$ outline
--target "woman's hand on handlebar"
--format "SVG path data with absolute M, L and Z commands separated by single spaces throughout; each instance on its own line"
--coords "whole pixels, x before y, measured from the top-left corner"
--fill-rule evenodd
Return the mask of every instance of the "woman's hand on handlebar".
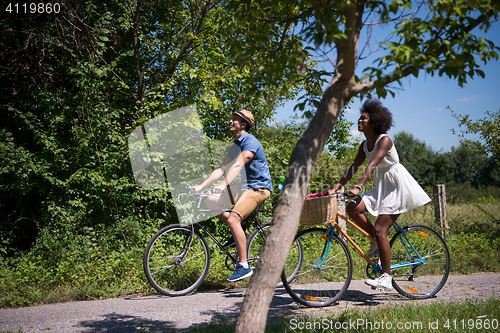
M 356 187 L 355 188 L 348 191 L 347 192 L 347 197 L 352 198 L 353 198 L 359 195 L 360 191 L 360 189 Z
M 350 190 L 346 192 L 346 196 L 350 198 L 353 198 L 359 195 L 360 191 L 360 189 L 356 187 L 356 188 Z M 332 195 L 340 190 L 342 186 L 340 183 L 337 183 L 333 189 L 329 190 L 329 194 Z
M 338 192 L 341 187 L 342 186 L 338 183 L 337 183 L 332 190 L 329 190 L 330 194 L 334 194 L 334 193 Z
M 334 187 L 333 189 L 329 190 L 329 194 L 332 195 L 339 191 L 341 189 L 342 185 L 339 183 L 337 183 Z

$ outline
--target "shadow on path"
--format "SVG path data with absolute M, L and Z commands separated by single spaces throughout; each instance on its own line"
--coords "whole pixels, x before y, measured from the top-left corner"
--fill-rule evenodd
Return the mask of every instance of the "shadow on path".
M 136 333 L 139 329 L 148 332 L 162 332 L 166 330 L 174 330 L 176 327 L 174 323 L 169 321 L 164 321 L 152 320 L 139 316 L 133 316 L 114 313 L 110 313 L 103 316 L 105 319 L 101 318 L 94 320 L 86 320 L 79 323 L 79 328 L 84 328 L 86 332 L 119 333 L 117 332 L 126 333 Z

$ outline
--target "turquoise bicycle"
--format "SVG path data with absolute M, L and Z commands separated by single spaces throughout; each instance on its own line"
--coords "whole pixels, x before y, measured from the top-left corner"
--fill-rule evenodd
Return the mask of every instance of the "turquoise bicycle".
M 333 220 L 327 222 L 326 227 L 315 227 L 299 232 L 295 238 L 295 242 L 300 242 L 303 249 L 302 263 L 298 273 L 292 279 L 286 278 L 286 274 L 282 275 L 283 285 L 294 300 L 309 307 L 318 307 L 327 306 L 339 300 L 347 290 L 351 281 L 353 272 L 353 263 L 351 253 L 344 239 L 367 261 L 366 272 L 369 278 L 373 279 L 377 277 L 381 271 L 380 263 L 371 260 L 336 222 L 334 218 L 342 218 L 365 236 L 376 242 L 367 233 L 335 209 Z M 442 289 L 446 282 L 450 271 L 450 256 L 446 243 L 437 231 L 426 225 L 416 224 L 403 227 L 394 222 L 393 226 L 395 233 L 390 240 L 391 252 L 391 274 L 393 278 L 392 285 L 400 294 L 411 299 L 423 299 L 432 297 Z M 310 200 L 336 201 L 339 195 L 341 201 L 346 201 L 346 192 L 331 197 L 315 198 Z

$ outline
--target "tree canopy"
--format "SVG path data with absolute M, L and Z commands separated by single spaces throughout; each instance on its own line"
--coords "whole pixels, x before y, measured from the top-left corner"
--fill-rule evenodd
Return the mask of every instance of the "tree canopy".
M 253 111 L 258 129 L 273 117 L 276 107 L 308 84 L 296 69 L 300 62 L 275 61 L 291 53 L 300 53 L 303 43 L 297 38 L 287 34 L 278 40 L 261 40 L 258 47 L 250 47 L 245 28 L 238 24 L 224 0 L 188 1 L 109 1 L 69 1 L 62 3 L 60 13 L 26 15 L 2 12 L 0 21 L 1 63 L 0 101 L 3 119 L 0 129 L 2 166 L 0 170 L 1 241 L 3 253 L 29 249 L 43 230 L 56 224 L 73 225 L 77 231 L 82 223 L 89 226 L 111 226 L 132 216 L 151 217 L 169 217 L 171 207 L 165 193 L 138 191 L 133 181 L 127 149 L 127 137 L 134 128 L 156 116 L 187 105 L 196 105 L 208 137 L 212 139 L 225 139 L 229 137 L 227 121 L 236 109 L 247 108 Z M 277 76 L 269 73 L 267 63 L 273 63 L 276 73 L 289 73 Z
M 481 176 L 482 181 L 493 186 L 500 186 L 500 144 L 498 139 L 500 134 L 499 132 L 500 126 L 500 109 L 496 111 L 487 111 L 486 115 L 483 119 L 475 120 L 470 119 L 470 115 L 463 115 L 453 114 L 459 123 L 459 127 L 463 128 L 460 132 L 462 142 L 463 150 L 468 150 L 473 152 L 477 155 L 485 155 L 487 160 L 479 161 L 467 161 L 473 165 Z M 470 134 L 479 135 L 482 140 L 471 140 L 466 137 Z

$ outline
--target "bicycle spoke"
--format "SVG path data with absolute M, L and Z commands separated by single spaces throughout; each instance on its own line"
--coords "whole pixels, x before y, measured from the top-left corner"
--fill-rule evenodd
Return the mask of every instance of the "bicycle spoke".
M 398 232 L 390 241 L 391 249 L 391 267 L 406 262 L 411 264 L 403 267 L 396 268 L 391 271 L 393 278 L 393 285 L 398 292 L 407 297 L 412 298 L 426 298 L 434 296 L 445 284 L 450 270 L 450 259 L 448 250 L 445 243 L 439 234 L 431 228 L 423 225 L 413 225 L 404 229 L 406 238 Z M 407 248 L 412 249 L 408 242 L 410 242 L 414 249 L 420 257 L 426 261 L 412 264 L 414 258 L 409 255 Z
M 316 228 L 306 230 L 296 235 L 296 240 L 300 240 L 304 251 L 303 262 L 301 269 L 294 280 L 290 282 L 282 281 L 285 287 L 294 300 L 304 305 L 312 307 L 318 307 L 330 305 L 340 298 L 344 294 L 348 287 L 352 276 L 352 262 L 349 250 L 343 241 L 334 236 L 331 243 L 329 252 L 324 252 L 325 246 L 325 235 L 329 241 L 327 229 Z M 318 266 L 324 260 L 323 264 Z M 322 257 L 326 254 L 326 258 Z
M 265 240 L 271 226 L 270 222 L 265 224 L 259 225 L 248 238 L 247 249 L 248 261 L 254 269 L 257 263 L 261 253 L 265 245 Z M 294 241 L 288 255 L 284 268 L 284 273 L 289 281 L 295 279 L 302 265 L 302 257 L 303 253 L 302 246 L 299 241 Z M 277 287 L 282 287 L 282 283 L 277 283 Z
M 207 242 L 199 233 L 195 232 L 191 238 L 190 236 L 193 231 L 192 227 L 184 225 L 173 225 L 164 228 L 157 233 L 148 244 L 144 257 L 144 269 L 149 283 L 160 293 L 170 296 L 184 295 L 193 291 L 203 282 L 208 271 L 210 262 L 210 254 Z M 191 244 L 187 244 L 186 240 L 192 238 Z M 186 246 L 190 247 L 186 251 Z

